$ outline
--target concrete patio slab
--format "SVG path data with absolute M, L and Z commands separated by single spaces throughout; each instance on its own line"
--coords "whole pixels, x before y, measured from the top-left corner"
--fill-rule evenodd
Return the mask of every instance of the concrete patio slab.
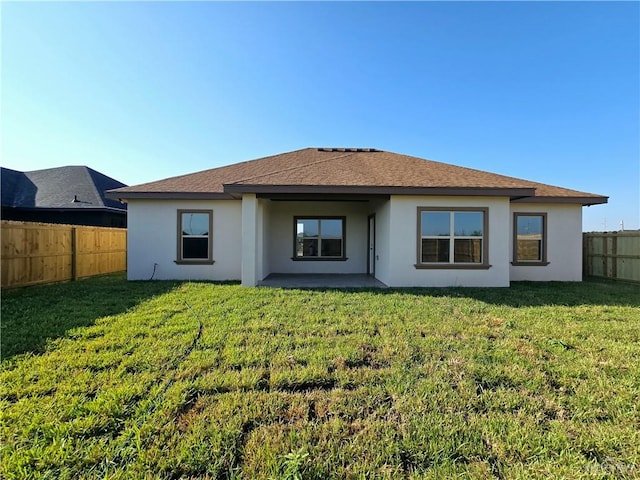
M 257 284 L 258 286 L 265 287 L 288 288 L 388 288 L 386 285 L 373 277 L 365 274 L 271 274 Z

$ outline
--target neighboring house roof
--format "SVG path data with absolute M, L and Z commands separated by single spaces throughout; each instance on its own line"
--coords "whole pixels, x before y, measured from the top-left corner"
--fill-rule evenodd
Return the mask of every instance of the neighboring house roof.
M 243 193 L 272 194 L 361 194 L 371 195 L 408 194 L 433 195 L 487 195 L 508 196 L 514 201 L 546 201 L 580 203 L 584 205 L 607 203 L 607 197 L 529 181 L 400 154 L 372 149 L 326 148 L 308 148 L 149 183 L 118 189 L 107 194 L 110 198 L 237 198 Z
M 30 209 L 92 209 L 126 211 L 126 206 L 116 200 L 106 197 L 105 192 L 111 189 L 126 187 L 123 183 L 85 166 L 67 166 L 26 172 L 22 172 L 1 167 L 2 207 Z

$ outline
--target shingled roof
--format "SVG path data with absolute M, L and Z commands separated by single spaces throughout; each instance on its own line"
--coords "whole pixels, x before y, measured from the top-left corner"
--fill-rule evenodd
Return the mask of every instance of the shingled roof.
M 299 150 L 139 185 L 112 190 L 107 195 L 111 198 L 125 199 L 144 198 L 239 198 L 242 193 L 273 194 L 361 194 L 377 195 L 404 194 L 437 195 L 485 195 L 508 196 L 514 201 L 565 202 L 589 205 L 607 202 L 607 197 L 529 181 L 400 154 L 372 149 L 340 148 L 307 148 Z
M 105 191 L 112 189 L 126 186 L 125 184 L 85 166 L 65 166 L 54 168 L 24 172 L 3 168 L 1 170 L 2 196 L 2 206 L 14 208 L 89 209 L 111 210 L 125 212 L 127 207 L 116 200 L 105 197 Z

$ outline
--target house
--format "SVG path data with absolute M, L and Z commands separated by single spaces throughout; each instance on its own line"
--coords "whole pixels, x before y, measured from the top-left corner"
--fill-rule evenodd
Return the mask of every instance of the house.
M 125 187 L 123 183 L 85 166 L 66 166 L 62 167 L 24 172 L 1 167 L 1 216 L 3 220 L 12 220 L 64 224 L 119 227 L 126 227 L 127 212 L 126 205 L 116 200 L 106 198 L 105 191 L 111 189 Z
M 152 278 L 165 279 L 241 280 L 244 286 L 256 286 L 269 274 L 344 273 L 370 274 L 388 286 L 508 286 L 513 280 L 537 280 L 580 281 L 582 277 L 582 206 L 607 203 L 606 197 L 374 149 L 336 148 L 308 148 L 108 192 L 108 197 L 128 202 L 128 279 L 135 280 Z

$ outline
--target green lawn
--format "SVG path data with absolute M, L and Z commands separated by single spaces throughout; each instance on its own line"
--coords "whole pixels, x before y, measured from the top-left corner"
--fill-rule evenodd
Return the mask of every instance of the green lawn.
M 427 289 L 347 291 L 244 289 L 237 285 L 170 282 L 126 282 L 119 276 L 2 292 L 1 467 L 3 479 L 152 478 L 501 478 L 640 478 L 640 286 L 592 282 L 580 284 L 516 284 L 509 289 Z

